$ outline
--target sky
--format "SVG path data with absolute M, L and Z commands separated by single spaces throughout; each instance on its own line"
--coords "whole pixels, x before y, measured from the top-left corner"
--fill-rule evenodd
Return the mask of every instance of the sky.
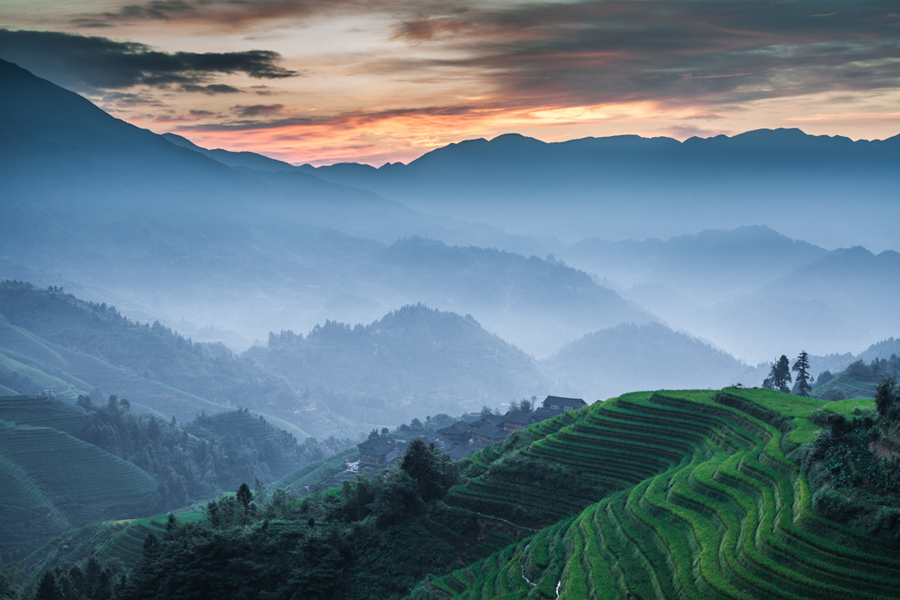
M 685 138 L 731 135 L 758 128 L 797 127 L 811 134 L 882 140 L 900 133 L 900 4 L 897 0 L 781 1 L 707 0 L 467 1 L 389 0 L 0 0 L 0 57 L 81 94 L 115 116 L 158 133 L 175 132 L 204 147 L 258 152 L 296 164 L 407 162 L 432 149 L 463 140 L 515 132 L 549 141 L 624 134 Z

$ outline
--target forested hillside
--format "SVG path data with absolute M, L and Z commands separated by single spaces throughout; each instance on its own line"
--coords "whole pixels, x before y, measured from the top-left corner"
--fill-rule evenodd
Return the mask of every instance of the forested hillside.
M 270 335 L 267 348 L 254 347 L 245 354 L 270 371 L 285 378 L 313 402 L 357 417 L 361 421 L 396 424 L 438 413 L 457 414 L 548 391 L 548 375 L 530 356 L 485 330 L 472 318 L 415 305 L 403 307 L 366 326 L 328 322 L 305 335 L 287 331 Z M 317 394 L 320 389 L 334 393 L 331 398 Z

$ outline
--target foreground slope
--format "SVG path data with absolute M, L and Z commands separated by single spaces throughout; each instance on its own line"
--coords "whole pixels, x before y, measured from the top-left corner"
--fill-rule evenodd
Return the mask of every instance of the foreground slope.
M 858 404 L 827 403 L 765 391 L 743 391 L 730 388 L 722 392 L 667 392 L 632 394 L 566 416 L 570 424 L 542 437 L 534 426 L 528 435 L 540 438 L 517 452 L 528 459 L 563 465 L 584 479 L 621 490 L 574 514 L 545 486 L 533 486 L 531 495 L 496 477 L 499 467 L 512 456 L 486 452 L 476 457 L 484 471 L 446 501 L 503 513 L 520 528 L 527 525 L 549 506 L 558 507 L 561 521 L 475 564 L 424 585 L 412 595 L 417 598 L 846 598 L 895 598 L 900 580 L 900 562 L 894 549 L 884 548 L 842 526 L 819 517 L 811 509 L 810 490 L 796 463 L 785 454 L 816 436 L 807 417 L 818 407 L 841 412 Z

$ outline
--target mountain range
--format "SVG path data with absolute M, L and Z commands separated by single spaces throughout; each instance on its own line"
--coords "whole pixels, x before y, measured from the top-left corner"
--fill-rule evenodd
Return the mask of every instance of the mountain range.
M 542 361 L 578 338 L 622 324 L 662 323 L 702 339 L 750 364 L 805 350 L 815 355 L 859 351 L 894 334 L 898 324 L 891 309 L 898 277 L 896 254 L 855 248 L 834 250 L 786 236 L 758 221 L 788 232 L 795 222 L 839 224 L 847 230 L 841 235 L 821 229 L 815 238 L 848 236 L 879 248 L 879 231 L 895 223 L 897 137 L 876 143 L 810 136 L 796 130 L 758 131 L 737 136 L 685 141 L 627 136 L 548 144 L 519 136 L 464 142 L 431 152 L 408 165 L 394 164 L 377 169 L 362 165 L 294 166 L 256 154 L 203 149 L 176 135 L 159 136 L 113 118 L 84 99 L 6 62 L 0 62 L 0 78 L 6 92 L 0 100 L 0 131 L 4 138 L 0 182 L 9 193 L 0 207 L 0 276 L 67 288 L 83 299 L 117 306 L 122 314 L 212 341 L 227 341 L 236 352 L 280 329 L 307 332 L 328 321 L 368 324 L 401 307 L 422 302 L 441 311 L 470 315 L 487 330 Z M 641 241 L 623 239 L 637 219 L 644 238 L 666 222 L 666 235 Z M 835 195 L 855 181 L 853 210 Z M 729 229 L 707 229 L 720 214 L 733 221 Z M 573 225 L 570 232 L 553 230 L 555 219 Z M 854 233 L 858 220 L 866 220 L 866 233 Z M 527 218 L 536 226 L 518 227 Z

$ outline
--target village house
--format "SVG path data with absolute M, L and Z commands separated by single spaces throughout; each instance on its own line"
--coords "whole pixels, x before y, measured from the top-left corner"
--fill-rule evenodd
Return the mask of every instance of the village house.
M 543 403 L 544 408 L 566 411 L 578 409 L 586 405 L 583 399 L 568 398 L 553 396 L 547 396 Z
M 391 462 L 397 458 L 405 448 L 405 444 L 397 442 L 391 438 L 378 437 L 373 439 L 368 440 L 357 445 L 360 453 L 360 465 L 367 468 L 376 469 L 380 469 L 384 468 Z
M 509 431 L 497 426 L 485 423 L 472 430 L 472 440 L 475 446 L 480 449 L 503 440 L 503 439 L 509 435 Z
M 504 417 L 502 425 L 503 429 L 509 432 L 524 429 L 531 423 L 530 419 L 531 413 L 527 413 L 519 411 L 508 411 Z
M 452 425 L 438 430 L 437 432 L 451 443 L 454 444 L 465 444 L 472 436 L 472 426 L 468 423 L 464 421 L 459 421 Z

